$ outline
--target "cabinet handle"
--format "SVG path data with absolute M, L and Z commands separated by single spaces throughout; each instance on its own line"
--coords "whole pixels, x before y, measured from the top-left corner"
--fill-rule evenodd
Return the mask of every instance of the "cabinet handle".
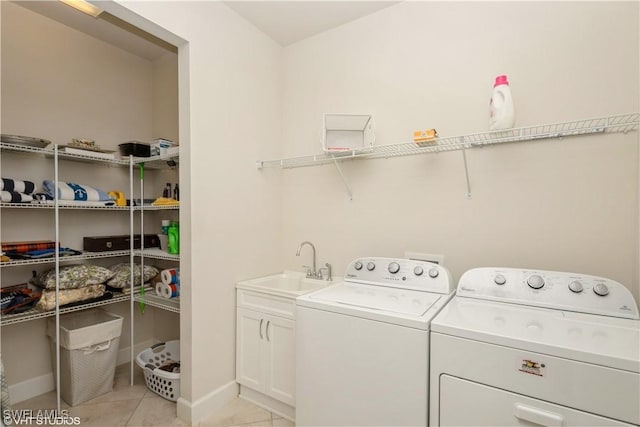
M 261 319 L 260 322 L 259 326 L 259 330 L 260 338 L 263 339 L 262 326 L 264 319 Z
M 514 416 L 519 419 L 533 423 L 538 425 L 547 426 L 561 427 L 565 425 L 563 416 L 559 414 L 554 413 L 533 407 L 518 403 L 514 404 Z
M 270 341 L 269 333 L 269 329 L 270 321 L 271 320 L 267 321 L 266 327 L 265 329 L 267 341 Z

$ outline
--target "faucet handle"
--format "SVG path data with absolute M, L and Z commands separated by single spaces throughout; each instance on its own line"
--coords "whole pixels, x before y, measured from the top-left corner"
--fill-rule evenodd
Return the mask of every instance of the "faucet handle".
M 328 281 L 332 281 L 332 268 L 331 264 L 327 263 L 326 262 L 325 267 L 323 267 L 319 268 L 317 275 L 317 279 L 322 280 L 324 278 L 321 271 L 326 270 L 327 274 L 326 279 Z
M 311 278 L 315 277 L 315 272 L 313 272 L 312 268 L 308 266 L 304 265 L 301 266 L 306 270 L 306 276 L 307 278 Z

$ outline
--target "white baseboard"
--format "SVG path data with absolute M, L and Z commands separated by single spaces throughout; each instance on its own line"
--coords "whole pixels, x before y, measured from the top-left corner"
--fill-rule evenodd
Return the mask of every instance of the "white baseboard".
M 181 397 L 177 400 L 177 416 L 183 421 L 189 424 L 196 424 L 214 411 L 222 407 L 237 397 L 239 392 L 238 385 L 234 380 L 209 393 L 193 402 L 191 402 Z
M 36 396 L 55 390 L 55 378 L 52 372 L 51 372 L 41 376 L 32 378 L 25 381 L 8 386 L 11 404 L 15 404 L 29 399 Z
M 41 376 L 32 378 L 9 386 L 9 391 L 11 403 L 15 404 L 29 399 L 51 391 L 55 390 L 55 377 L 52 371 Z M 130 347 L 119 349 L 117 357 L 116 366 L 130 362 Z M 140 352 L 159 341 L 150 339 L 134 345 L 134 358 Z

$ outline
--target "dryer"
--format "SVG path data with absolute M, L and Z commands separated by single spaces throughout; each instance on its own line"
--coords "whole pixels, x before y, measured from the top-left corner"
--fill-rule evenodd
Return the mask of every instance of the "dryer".
M 431 329 L 430 408 L 430 425 L 521 426 L 624 426 L 640 424 L 640 325 L 637 305 L 628 289 L 618 282 L 604 278 L 581 274 L 537 270 L 502 268 L 478 268 L 466 272 L 459 281 L 456 296 L 433 320 Z
M 300 297 L 296 301 L 296 426 L 426 426 L 428 413 L 428 380 L 429 328 L 431 320 L 450 299 L 455 287 L 448 271 L 442 266 L 422 261 L 386 258 L 360 258 L 349 264 L 343 282 Z

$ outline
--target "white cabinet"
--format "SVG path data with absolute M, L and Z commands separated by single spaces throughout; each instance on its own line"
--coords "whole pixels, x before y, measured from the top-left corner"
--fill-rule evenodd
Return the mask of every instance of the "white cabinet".
M 238 308 L 237 319 L 237 382 L 249 387 L 290 405 L 294 405 L 295 401 L 295 321 L 285 319 L 246 309 Z
M 287 405 L 292 409 L 295 404 L 295 322 L 294 317 L 295 301 L 292 299 L 239 289 L 237 302 L 236 371 L 236 380 L 241 386 L 251 389 L 251 398 L 256 401 L 265 396 L 267 398 L 259 403 L 271 408 L 274 400 Z M 289 411 L 277 406 L 274 411 L 281 413 Z

